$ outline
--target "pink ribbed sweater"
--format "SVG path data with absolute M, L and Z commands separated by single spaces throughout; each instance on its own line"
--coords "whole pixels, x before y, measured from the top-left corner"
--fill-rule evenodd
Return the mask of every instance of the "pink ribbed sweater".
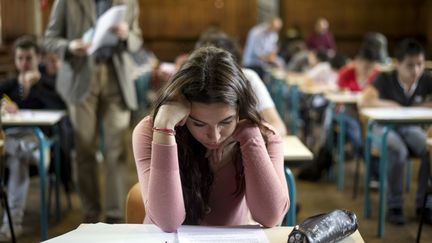
M 266 227 L 272 227 L 281 221 L 289 206 L 288 190 L 283 170 L 283 150 L 281 137 L 271 128 L 266 131 L 268 141 L 266 145 L 258 127 L 250 127 L 236 138 L 240 145 L 245 175 L 245 191 L 240 197 L 233 194 L 236 188 L 234 163 L 229 163 L 216 172 L 210 194 L 209 203 L 211 210 L 202 221 L 202 225 L 217 225 L 222 226 L 243 225 L 247 223 L 247 217 L 249 209 L 254 220 Z M 144 223 L 154 223 L 163 230 L 169 232 L 175 231 L 183 222 L 185 218 L 185 211 L 182 192 L 177 153 L 177 145 L 164 145 L 152 143 L 152 123 L 150 117 L 146 117 L 135 128 L 133 134 L 133 150 L 146 213 Z

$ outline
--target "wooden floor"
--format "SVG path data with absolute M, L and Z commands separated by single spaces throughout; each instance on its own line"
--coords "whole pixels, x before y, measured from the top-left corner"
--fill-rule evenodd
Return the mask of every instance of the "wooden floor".
M 338 192 L 334 182 L 328 180 L 324 180 L 317 183 L 303 182 L 297 180 L 298 201 L 300 206 L 297 223 L 309 216 L 335 209 L 342 208 L 350 210 L 356 213 L 360 225 L 359 230 L 365 242 L 415 242 L 415 239 L 418 226 L 418 222 L 415 218 L 414 205 L 415 191 L 416 183 L 412 183 L 412 189 L 410 193 L 405 196 L 405 214 L 408 220 L 407 224 L 403 226 L 396 226 L 386 223 L 385 228 L 385 236 L 381 239 L 377 237 L 377 192 L 372 193 L 373 210 L 371 219 L 365 219 L 362 214 L 363 204 L 363 191 L 361 186 L 359 194 L 356 200 L 352 200 L 352 173 L 353 163 L 347 163 L 346 182 L 345 190 L 342 192 Z M 19 238 L 18 242 L 39 242 L 39 211 L 38 182 L 37 179 L 31 182 L 31 191 L 28 200 L 24 227 L 25 235 Z M 69 210 L 63 204 L 63 216 L 60 222 L 55 222 L 53 218 L 50 219 L 49 234 L 49 238 L 65 233 L 78 227 L 81 222 L 82 215 L 80 209 L 80 203 L 77 194 L 73 192 L 72 197 L 73 208 Z M 432 242 L 432 226 L 426 225 L 423 229 L 422 242 Z M 132 185 L 136 180 L 136 174 L 133 162 L 128 165 L 128 185 Z M 414 163 L 414 171 L 417 171 L 419 163 Z M 413 182 L 416 182 L 416 175 L 414 175 Z M 295 174 L 299 169 L 293 168 Z

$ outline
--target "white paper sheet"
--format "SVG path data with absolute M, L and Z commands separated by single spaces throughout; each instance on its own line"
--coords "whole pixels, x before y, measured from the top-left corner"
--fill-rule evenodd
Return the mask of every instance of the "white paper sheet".
M 361 110 L 361 113 L 375 120 L 391 120 L 396 122 L 400 120 L 408 120 L 406 121 L 414 120 L 412 121 L 419 120 L 432 120 L 432 109 L 423 107 L 403 107 L 389 108 L 382 107 L 378 108 L 365 108 Z
M 151 243 L 172 243 L 176 242 L 176 233 L 165 233 L 155 225 L 145 224 L 112 224 L 98 223 L 96 224 L 82 224 L 76 229 L 70 232 L 44 242 L 49 243 L 74 243 L 78 242 L 83 243 L 96 243 L 100 242 L 109 243 L 119 242 L 138 243 L 146 242 Z
M 96 25 L 96 30 L 95 28 L 90 48 L 87 49 L 88 56 L 89 55 L 93 54 L 98 48 L 106 46 L 112 46 L 116 45 L 118 41 L 118 37 L 111 32 L 111 28 L 124 20 L 127 8 L 126 5 L 118 5 L 112 7 L 108 10 L 101 16 L 98 19 Z
M 32 110 L 22 109 L 15 113 L 6 113 L 1 115 L 1 120 L 2 118 L 3 125 L 52 125 L 56 123 L 65 115 L 65 111 L 57 110 Z
M 258 227 L 232 227 L 228 228 L 220 227 L 189 226 L 182 225 L 178 230 L 178 239 L 179 243 L 213 243 L 217 242 L 224 243 L 267 243 L 269 242 L 263 230 L 257 226 Z

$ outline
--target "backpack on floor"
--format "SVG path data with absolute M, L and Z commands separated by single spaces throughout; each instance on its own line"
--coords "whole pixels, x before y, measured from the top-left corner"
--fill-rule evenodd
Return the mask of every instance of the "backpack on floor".
M 298 176 L 298 179 L 302 180 L 311 181 L 318 181 L 321 177 L 323 173 L 327 173 L 329 170 L 333 162 L 333 155 L 330 149 L 329 150 L 326 146 L 322 146 L 319 150 L 317 155 L 315 159 L 310 163 L 309 163 L 302 168 Z

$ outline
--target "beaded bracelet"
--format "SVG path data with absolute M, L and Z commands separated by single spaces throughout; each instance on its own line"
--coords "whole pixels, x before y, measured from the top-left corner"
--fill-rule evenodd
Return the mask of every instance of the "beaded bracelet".
M 152 130 L 158 132 L 163 133 L 169 135 L 175 136 L 176 135 L 176 131 L 174 129 L 166 128 L 159 128 L 153 127 Z

